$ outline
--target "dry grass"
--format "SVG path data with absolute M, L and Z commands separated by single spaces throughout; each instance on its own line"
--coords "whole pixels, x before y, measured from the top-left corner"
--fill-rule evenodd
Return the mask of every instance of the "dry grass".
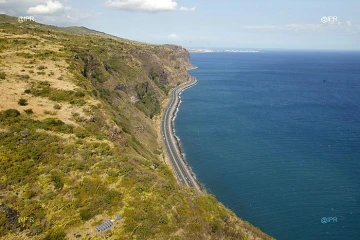
M 25 53 L 34 54 L 34 49 L 23 49 L 24 47 L 16 49 L 16 47 L 0 54 L 2 61 L 2 70 L 6 75 L 6 79 L 0 81 L 0 111 L 11 108 L 16 109 L 22 112 L 26 109 L 32 109 L 34 113 L 31 117 L 40 120 L 50 117 L 46 112 L 50 112 L 65 123 L 77 125 L 71 113 L 78 113 L 80 117 L 86 118 L 87 114 L 85 114 L 82 107 L 72 105 L 68 103 L 61 103 L 61 109 L 54 111 L 53 107 L 56 102 L 50 100 L 42 97 L 35 97 L 29 94 L 24 94 L 25 89 L 30 89 L 31 85 L 43 81 L 48 81 L 52 88 L 64 90 L 75 90 L 78 88 L 74 83 L 75 81 L 67 69 L 69 67 L 65 60 L 53 61 L 51 59 L 39 60 L 34 60 L 19 56 L 18 53 Z M 60 47 L 51 44 L 40 37 L 27 34 L 19 35 L 11 35 L 0 32 L 0 36 L 6 36 L 7 39 L 19 39 L 23 40 L 35 38 L 41 42 L 45 43 L 40 50 L 48 50 L 57 51 Z M 19 106 L 17 103 L 20 98 L 28 99 L 28 106 Z M 39 66 L 45 66 L 45 75 L 39 75 L 35 73 L 38 71 Z M 94 99 L 89 101 L 89 105 L 99 102 Z M 22 70 L 28 69 L 34 73 Z
M 168 167 L 162 163 L 164 156 L 159 154 L 162 144 L 159 109 L 164 109 L 168 102 L 167 90 L 188 78 L 186 69 L 190 64 L 187 51 L 179 47 L 150 45 L 112 37 L 100 33 L 94 34 L 83 28 L 76 28 L 75 33 L 83 29 L 84 34 L 75 34 L 53 27 L 32 23 L 17 24 L 16 19 L 0 14 L 0 24 L 4 21 L 12 24 L 1 24 L 0 41 L 0 71 L 5 73 L 5 79 L 0 79 L 0 111 L 11 109 L 1 113 L 0 144 L 0 159 L 3 164 L 0 176 L 1 201 L 19 212 L 19 216 L 35 215 L 36 223 L 27 225 L 25 231 L 18 231 L 17 222 L 6 223 L 6 226 L 14 226 L 13 231 L 0 232 L 1 239 L 30 239 L 25 235 L 35 230 L 33 239 L 55 239 L 54 235 L 75 239 L 177 239 L 241 239 L 249 229 L 248 239 L 259 239 L 253 236 L 267 237 L 238 218 L 209 195 L 196 196 L 193 189 L 177 184 Z M 94 227 L 118 214 L 125 218 L 109 230 L 98 234 Z M 164 84 L 159 86 L 148 74 L 155 69 Z M 28 106 L 18 106 L 19 99 L 27 99 Z M 130 96 L 139 96 L 139 102 L 130 103 Z M 32 109 L 33 114 L 23 114 L 26 109 Z M 219 228 L 217 232 L 211 231 L 215 223 Z M 59 227 L 55 231 L 50 222 Z M 0 210 L 0 222 L 4 215 Z

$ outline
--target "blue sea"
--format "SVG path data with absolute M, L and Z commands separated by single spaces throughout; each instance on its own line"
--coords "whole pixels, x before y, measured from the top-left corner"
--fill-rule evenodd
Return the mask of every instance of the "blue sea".
M 324 239 L 360 239 L 360 52 L 272 51 L 264 51 L 257 53 L 191 53 L 191 62 L 199 68 L 189 72 L 200 81 L 197 85 L 185 91 L 181 96 L 182 101 L 175 122 L 176 133 L 180 140 L 188 162 L 200 182 L 226 206 L 232 210 L 241 218 L 250 222 L 277 239 L 315 240 Z

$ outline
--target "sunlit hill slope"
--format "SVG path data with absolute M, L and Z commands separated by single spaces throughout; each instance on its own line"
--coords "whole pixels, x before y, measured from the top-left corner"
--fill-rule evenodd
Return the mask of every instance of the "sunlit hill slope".
M 0 14 L 0 238 L 5 239 L 191 239 L 270 239 L 267 235 L 248 223 L 239 219 L 209 194 L 199 195 L 192 189 L 178 184 L 167 162 L 158 129 L 161 112 L 173 86 L 188 80 L 187 68 L 192 67 L 188 53 L 183 47 L 168 45 L 152 45 L 118 38 L 84 28 L 59 28 L 31 22 L 18 23 L 16 18 Z M 121 215 L 122 220 L 115 220 L 113 226 L 100 233 L 95 230 L 97 225 Z

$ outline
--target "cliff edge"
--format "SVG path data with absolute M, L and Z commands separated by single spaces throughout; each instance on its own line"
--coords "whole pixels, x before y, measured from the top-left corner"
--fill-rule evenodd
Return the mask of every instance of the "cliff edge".
M 163 159 L 163 148 L 158 136 L 157 124 L 164 100 L 168 99 L 171 88 L 189 79 L 187 69 L 192 67 L 188 52 L 182 47 L 170 45 L 152 45 L 119 38 L 84 28 L 59 28 L 31 22 L 18 23 L 14 17 L 0 15 L 0 216 L 0 239 L 203 239 L 272 239 L 267 235 L 239 218 L 210 195 L 206 194 L 199 196 L 194 189 L 178 184 L 172 172 Z M 97 231 L 97 227 L 109 220 L 114 224 L 103 231 Z

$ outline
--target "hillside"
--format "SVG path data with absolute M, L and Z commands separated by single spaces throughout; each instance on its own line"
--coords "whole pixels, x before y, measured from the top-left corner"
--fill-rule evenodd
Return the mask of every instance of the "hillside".
M 126 40 L 83 28 L 59 28 L 31 22 L 18 23 L 16 18 L 0 14 L 0 239 L 208 239 L 272 239 L 252 225 L 238 218 L 209 194 L 198 195 L 195 190 L 178 184 L 168 165 L 159 133 L 159 123 L 163 107 L 167 102 L 171 88 L 190 79 L 186 70 L 191 67 L 188 51 L 181 47 L 170 45 L 153 45 Z M 114 226 L 100 233 L 95 230 L 97 225 L 121 215 L 122 220 L 116 220 Z

